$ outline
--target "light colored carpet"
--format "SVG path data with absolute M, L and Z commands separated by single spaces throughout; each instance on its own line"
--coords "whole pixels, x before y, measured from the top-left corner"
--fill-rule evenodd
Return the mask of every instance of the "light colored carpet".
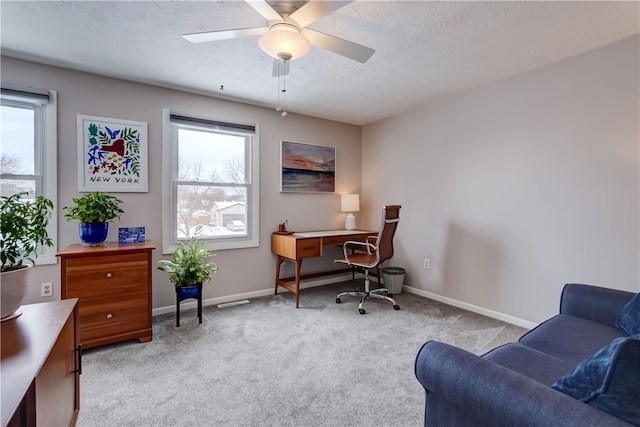
M 225 308 L 211 306 L 203 308 L 203 323 L 199 325 L 194 310 L 182 310 L 181 327 L 175 328 L 175 314 L 156 316 L 153 322 L 153 342 L 143 344 L 133 341 L 84 351 L 78 426 L 421 426 L 424 414 L 424 392 L 414 375 L 414 360 L 422 344 L 429 340 L 444 341 L 478 354 L 503 343 L 517 340 L 527 330 L 405 292 L 395 296 L 401 311 L 394 311 L 389 302 L 368 299 L 366 316 L 358 314 L 356 298 L 344 298 L 342 304 L 334 303 L 338 291 L 353 289 L 354 283 L 346 282 L 302 290 L 299 309 L 295 309 L 294 296 L 290 293 L 254 299 L 249 304 Z

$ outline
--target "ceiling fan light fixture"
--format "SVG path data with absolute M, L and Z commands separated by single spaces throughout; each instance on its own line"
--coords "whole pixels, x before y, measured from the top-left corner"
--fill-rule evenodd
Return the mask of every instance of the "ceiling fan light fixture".
M 259 45 L 262 50 L 273 58 L 281 59 L 290 55 L 290 59 L 297 59 L 307 54 L 311 48 L 311 44 L 300 32 L 298 28 L 293 25 L 286 23 L 278 23 L 271 26 L 270 31 L 262 35 L 259 40 Z

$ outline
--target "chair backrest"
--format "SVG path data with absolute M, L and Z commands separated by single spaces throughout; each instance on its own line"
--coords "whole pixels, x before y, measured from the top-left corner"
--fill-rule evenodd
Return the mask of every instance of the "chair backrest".
M 379 263 L 391 258 L 394 253 L 394 246 L 393 241 L 399 220 L 399 212 L 402 206 L 398 205 L 389 205 L 383 207 L 383 212 L 381 225 L 376 242 L 376 246 L 378 250 Z

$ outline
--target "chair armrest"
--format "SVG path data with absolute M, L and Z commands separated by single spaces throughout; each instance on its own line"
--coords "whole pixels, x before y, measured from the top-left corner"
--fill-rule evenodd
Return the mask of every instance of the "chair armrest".
M 517 426 L 521 427 L 558 426 L 630 426 L 623 421 L 507 368 L 451 345 L 430 340 L 420 349 L 415 364 L 415 374 L 427 393 L 427 411 L 429 405 L 428 394 L 432 393 L 453 406 L 474 421 L 473 425 L 482 426 Z
M 611 326 L 615 326 L 615 322 L 618 314 L 625 304 L 631 300 L 635 294 L 630 292 L 583 284 L 566 284 L 563 289 L 560 304 L 560 314 L 566 314 L 594 321 Z
M 346 241 L 343 245 L 344 258 L 348 260 L 349 257 L 348 250 L 352 249 L 364 251 L 365 248 L 370 255 L 371 251 L 376 249 L 375 245 L 369 243 L 357 241 Z M 359 248 L 354 248 L 354 246 L 359 246 Z

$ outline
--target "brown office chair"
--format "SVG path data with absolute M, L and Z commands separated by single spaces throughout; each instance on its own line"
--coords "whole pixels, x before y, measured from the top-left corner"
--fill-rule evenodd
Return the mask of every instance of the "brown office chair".
M 365 283 L 364 291 L 359 290 L 340 293 L 336 299 L 336 303 L 342 303 L 341 298 L 346 295 L 362 297 L 358 308 L 360 314 L 365 314 L 364 303 L 368 297 L 386 299 L 392 303 L 395 310 L 399 310 L 400 306 L 395 301 L 392 294 L 385 288 L 381 288 L 370 290 L 369 270 L 373 268 L 377 269 L 378 284 L 380 284 L 380 264 L 384 261 L 391 258 L 394 252 L 393 239 L 399 220 L 399 211 L 401 206 L 397 205 L 383 206 L 382 223 L 378 234 L 375 238 L 375 244 L 371 243 L 373 236 L 366 242 L 348 241 L 343 244 L 344 258 L 334 260 L 334 262 L 346 264 L 364 269 L 365 278 L 364 285 Z

